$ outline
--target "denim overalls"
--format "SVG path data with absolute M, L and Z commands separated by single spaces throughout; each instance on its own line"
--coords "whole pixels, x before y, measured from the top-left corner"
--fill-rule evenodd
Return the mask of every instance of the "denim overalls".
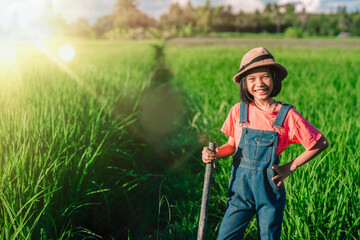
M 271 166 L 279 164 L 279 159 L 276 155 L 276 150 L 278 137 L 278 133 L 274 131 L 259 130 L 243 127 L 240 143 L 235 153 L 233 161 L 233 166 L 230 179 L 227 208 L 219 230 L 218 240 L 223 239 L 242 239 L 247 226 L 255 213 L 257 217 L 258 239 L 280 239 L 281 231 L 281 226 L 283 219 L 283 214 L 286 198 L 284 183 L 279 188 L 276 183 L 270 179 L 276 175 Z M 291 105 L 283 104 L 272 126 L 281 128 L 284 120 Z M 240 103 L 240 124 L 247 124 L 248 105 Z

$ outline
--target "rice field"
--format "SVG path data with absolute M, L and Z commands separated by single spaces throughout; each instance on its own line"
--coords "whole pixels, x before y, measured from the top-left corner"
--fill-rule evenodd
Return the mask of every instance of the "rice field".
M 131 165 L 137 146 L 134 142 L 136 133 L 126 128 L 138 119 L 135 113 L 142 94 L 150 85 L 150 73 L 154 65 L 155 52 L 150 42 L 143 44 L 127 42 L 115 43 L 107 42 L 75 41 L 73 45 L 77 51 L 77 57 L 68 63 L 59 61 L 56 52 L 59 43 L 53 42 L 47 45 L 38 45 L 30 43 L 18 43 L 17 62 L 0 70 L 1 86 L 1 106 L 0 123 L 2 130 L 0 134 L 1 142 L 0 207 L 0 239 L 100 239 L 120 236 L 122 222 L 126 218 L 121 214 L 128 214 L 131 206 L 127 205 L 127 191 L 148 178 L 146 174 L 139 176 L 142 172 Z
M 280 47 L 283 43 L 276 41 L 268 42 L 268 48 L 274 55 L 276 60 L 288 68 L 289 76 L 283 83 L 283 88 L 276 100 L 291 104 L 307 119 L 325 135 L 331 145 L 328 149 L 309 163 L 296 170 L 285 182 L 287 196 L 282 239 L 358 239 L 360 222 L 359 183 L 359 126 L 357 106 L 360 102 L 359 84 L 360 80 L 360 70 L 357 66 L 360 62 L 358 45 L 338 47 L 335 48 L 325 40 L 321 48 L 316 47 L 320 42 L 308 46 Z M 231 79 L 236 72 L 243 54 L 253 47 L 265 45 L 260 41 L 251 46 L 241 47 L 225 44 L 210 44 L 204 47 L 197 44 L 181 47 L 177 44 L 168 47 L 166 53 L 170 68 L 174 69 L 174 82 L 180 85 L 186 94 L 190 112 L 189 125 L 195 132 L 217 142 L 221 145 L 227 141 L 227 137 L 219 131 L 232 105 L 239 101 L 238 89 Z M 208 236 L 214 240 L 225 209 L 231 159 L 218 160 L 210 202 L 210 215 Z M 281 162 L 285 163 L 292 160 L 304 150 L 301 146 L 292 145 L 281 155 Z M 248 239 L 256 238 L 256 224 L 254 220 L 247 232 Z
M 299 168 L 284 181 L 287 193 L 282 239 L 360 239 L 360 185 L 359 146 L 360 114 L 357 108 L 360 103 L 360 39 L 277 39 L 254 38 L 190 40 L 176 39 L 166 41 L 138 41 L 70 40 L 77 53 L 71 62 L 61 62 L 56 53 L 60 40 L 40 44 L 18 43 L 15 63 L 0 65 L 0 127 L 0 215 L 0 239 L 196 239 L 205 166 L 201 163 L 201 151 L 210 139 L 221 145 L 228 140 L 220 129 L 231 107 L 239 101 L 239 90 L 231 79 L 237 71 L 242 55 L 253 47 L 264 46 L 274 54 L 276 60 L 288 68 L 289 74 L 276 100 L 291 104 L 307 119 L 324 134 L 330 144 L 327 150 L 307 164 Z M 207 225 L 207 239 L 215 239 L 225 208 L 232 158 L 217 160 L 214 173 Z M 291 145 L 281 156 L 281 164 L 290 161 L 303 151 L 302 145 Z M 254 218 L 247 230 L 246 239 L 256 239 L 256 222 Z

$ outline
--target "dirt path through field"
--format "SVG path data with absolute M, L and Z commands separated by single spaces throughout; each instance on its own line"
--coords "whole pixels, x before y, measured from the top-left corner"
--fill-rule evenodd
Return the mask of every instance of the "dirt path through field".
M 175 136 L 180 127 L 176 123 L 182 122 L 184 109 L 184 102 L 183 97 L 175 90 L 171 81 L 173 75 L 172 71 L 168 68 L 166 61 L 166 57 L 164 54 L 164 49 L 166 45 L 163 43 L 154 46 L 156 53 L 155 57 L 156 59 L 156 64 L 153 69 L 151 76 L 151 87 L 143 96 L 139 109 L 141 127 L 151 149 L 157 153 L 160 159 L 169 162 L 173 161 L 174 156 L 170 156 L 170 150 L 167 141 Z

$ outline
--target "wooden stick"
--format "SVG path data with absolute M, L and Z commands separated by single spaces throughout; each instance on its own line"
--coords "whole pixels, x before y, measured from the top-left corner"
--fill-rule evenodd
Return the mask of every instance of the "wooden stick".
M 206 222 L 207 218 L 208 206 L 210 195 L 211 186 L 212 174 L 214 166 L 214 162 L 213 161 L 210 163 L 206 163 L 206 168 L 204 180 L 203 193 L 202 198 L 201 209 L 200 213 L 199 224 L 197 240 L 204 240 L 205 238 L 205 232 Z M 211 141 L 210 140 L 208 149 L 215 152 L 216 147 L 216 143 Z

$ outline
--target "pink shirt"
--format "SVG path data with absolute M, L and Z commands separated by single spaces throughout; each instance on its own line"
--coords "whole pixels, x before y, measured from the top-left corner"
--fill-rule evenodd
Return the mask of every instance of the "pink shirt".
M 222 132 L 235 139 L 236 149 L 239 145 L 243 126 L 253 129 L 274 131 L 278 132 L 278 140 L 276 154 L 277 156 L 286 149 L 288 145 L 297 143 L 303 145 L 306 150 L 310 150 L 317 142 L 322 137 L 322 133 L 308 122 L 305 118 L 292 107 L 289 111 L 284 121 L 282 130 L 272 126 L 281 107 L 277 107 L 275 111 L 271 112 L 265 112 L 256 107 L 253 102 L 249 104 L 248 111 L 248 124 L 239 124 L 239 113 L 240 103 L 235 104 L 231 109 L 230 112 L 221 129 Z

